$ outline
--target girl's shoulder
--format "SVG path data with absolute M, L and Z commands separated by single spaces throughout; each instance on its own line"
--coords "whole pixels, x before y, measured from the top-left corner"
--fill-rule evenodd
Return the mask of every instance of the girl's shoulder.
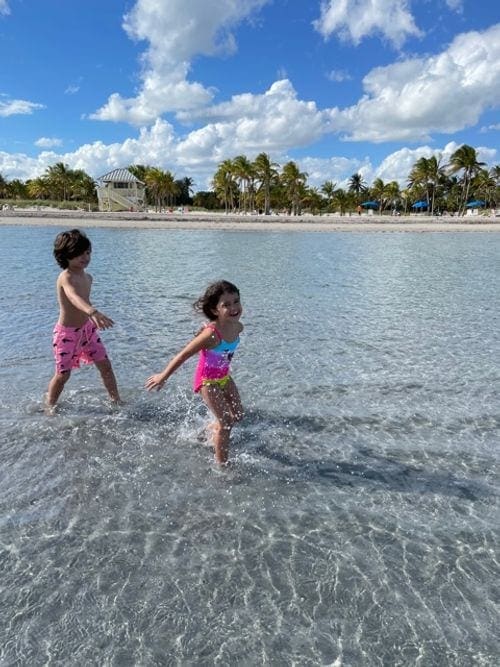
M 208 331 L 209 331 L 215 336 L 219 339 L 222 339 L 222 335 L 219 329 L 218 328 L 213 322 L 209 321 L 204 324 L 203 329 L 203 330 Z
M 208 349 L 214 347 L 218 345 L 222 339 L 221 335 L 217 328 L 211 322 L 207 322 L 201 326 L 197 334 L 203 341 L 206 345 Z

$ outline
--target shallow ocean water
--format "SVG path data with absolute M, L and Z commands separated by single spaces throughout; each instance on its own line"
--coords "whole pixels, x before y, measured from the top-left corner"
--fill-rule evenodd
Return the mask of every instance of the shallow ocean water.
M 499 443 L 500 439 L 500 235 L 476 233 L 348 233 L 185 231 L 88 229 L 94 248 L 90 271 L 94 276 L 93 302 L 117 323 L 103 334 L 126 405 L 113 411 L 93 367 L 74 372 L 53 419 L 41 414 L 41 399 L 52 372 L 51 329 L 57 315 L 54 286 L 58 270 L 50 250 L 58 228 L 0 227 L 0 458 L 0 571 L 2 575 L 0 665 L 336 665 L 497 665 L 500 659 Z M 201 436 L 208 417 L 190 387 L 194 360 L 182 367 L 159 394 L 147 394 L 141 385 L 198 330 L 199 322 L 190 305 L 210 281 L 222 277 L 237 283 L 243 298 L 245 332 L 232 367 L 246 410 L 246 419 L 233 433 L 230 470 L 218 471 Z

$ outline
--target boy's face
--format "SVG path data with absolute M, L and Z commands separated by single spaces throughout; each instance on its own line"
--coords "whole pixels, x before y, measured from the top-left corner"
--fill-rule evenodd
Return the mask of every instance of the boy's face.
M 81 254 L 75 257 L 68 260 L 68 269 L 76 271 L 81 271 L 85 269 L 90 262 L 91 256 L 91 251 L 92 250 L 88 249 Z

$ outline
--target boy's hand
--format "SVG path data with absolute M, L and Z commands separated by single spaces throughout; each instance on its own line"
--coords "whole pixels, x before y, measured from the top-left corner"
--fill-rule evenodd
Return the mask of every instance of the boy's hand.
M 151 376 L 147 379 L 144 386 L 149 391 L 155 390 L 157 391 L 162 388 L 165 382 L 160 373 Z
M 101 330 L 110 328 L 114 325 L 114 321 L 103 313 L 97 310 L 89 317 L 94 323 L 97 327 L 97 328 Z

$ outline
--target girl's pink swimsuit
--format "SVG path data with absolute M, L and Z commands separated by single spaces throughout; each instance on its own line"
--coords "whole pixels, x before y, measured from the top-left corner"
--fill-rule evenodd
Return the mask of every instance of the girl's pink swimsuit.
M 106 350 L 101 340 L 99 331 L 94 323 L 89 318 L 82 327 L 74 327 L 64 326 L 58 323 L 55 326 L 53 333 L 53 348 L 56 365 L 56 373 L 62 373 L 68 372 L 75 368 L 80 368 L 80 362 L 87 364 L 101 361 L 107 358 Z
M 216 347 L 200 351 L 198 363 L 195 372 L 193 383 L 193 390 L 198 393 L 204 384 L 218 384 L 222 387 L 230 377 L 229 373 L 231 360 L 240 341 L 239 336 L 232 342 L 228 342 L 223 339 L 221 334 L 213 323 L 206 326 L 211 329 L 218 337 L 220 341 Z

